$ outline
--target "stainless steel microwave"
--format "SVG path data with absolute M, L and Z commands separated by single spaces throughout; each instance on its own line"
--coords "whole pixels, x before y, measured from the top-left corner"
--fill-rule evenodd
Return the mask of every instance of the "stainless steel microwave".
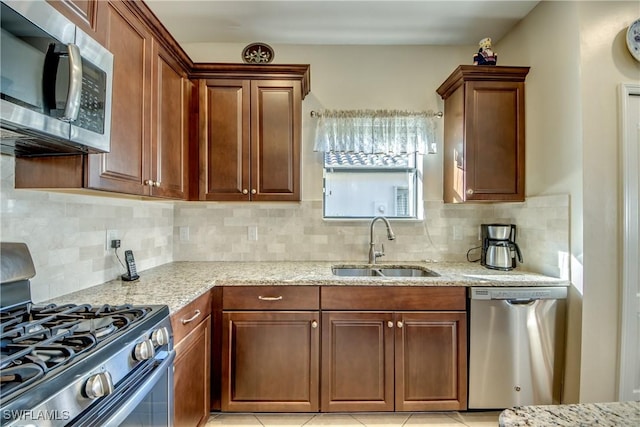
M 0 148 L 3 153 L 28 156 L 107 152 L 110 148 L 111 106 L 113 56 L 109 51 L 78 28 L 62 14 L 43 0 L 33 1 L 0 1 L 1 34 L 0 65 L 1 70 L 0 93 Z

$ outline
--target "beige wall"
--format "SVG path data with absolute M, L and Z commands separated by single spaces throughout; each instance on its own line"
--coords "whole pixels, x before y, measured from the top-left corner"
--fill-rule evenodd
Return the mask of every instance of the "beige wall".
M 556 2 L 546 1 L 539 4 L 519 26 L 497 45 L 496 49 L 503 60 L 506 55 L 521 65 L 530 65 L 532 70 L 527 81 L 527 196 L 568 192 L 571 198 L 571 274 L 573 285 L 570 301 L 568 356 L 564 399 L 569 402 L 611 401 L 617 399 L 617 365 L 619 341 L 620 291 L 618 250 L 620 239 L 618 144 L 618 105 L 617 92 L 619 83 L 640 81 L 640 66 L 626 50 L 624 35 L 629 24 L 640 16 L 640 2 Z

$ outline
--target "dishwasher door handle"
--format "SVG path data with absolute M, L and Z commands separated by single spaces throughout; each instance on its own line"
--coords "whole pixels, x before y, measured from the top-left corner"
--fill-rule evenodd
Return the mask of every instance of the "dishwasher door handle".
M 538 300 L 534 299 L 509 299 L 505 300 L 509 305 L 532 305 Z

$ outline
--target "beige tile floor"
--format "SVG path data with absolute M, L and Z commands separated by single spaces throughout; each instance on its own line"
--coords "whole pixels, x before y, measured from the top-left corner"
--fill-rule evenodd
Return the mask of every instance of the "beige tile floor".
M 281 413 L 275 414 L 258 413 L 254 414 L 229 413 L 221 414 L 212 414 L 205 427 L 223 426 L 244 427 L 298 427 L 329 426 L 352 427 L 398 427 L 402 426 L 419 427 L 423 426 L 434 427 L 493 427 L 498 425 L 499 410 L 489 412 L 447 412 L 413 413 L 361 413 L 285 414 Z

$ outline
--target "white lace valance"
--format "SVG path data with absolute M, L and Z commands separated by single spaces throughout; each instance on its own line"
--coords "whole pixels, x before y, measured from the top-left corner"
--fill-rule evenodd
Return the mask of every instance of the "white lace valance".
M 422 154 L 431 153 L 436 153 L 435 132 L 435 119 L 441 115 L 430 112 L 413 112 L 393 110 L 325 110 L 314 114 L 318 118 L 314 150 L 328 152 L 335 151 L 373 153 L 387 153 L 400 154 L 417 152 Z

